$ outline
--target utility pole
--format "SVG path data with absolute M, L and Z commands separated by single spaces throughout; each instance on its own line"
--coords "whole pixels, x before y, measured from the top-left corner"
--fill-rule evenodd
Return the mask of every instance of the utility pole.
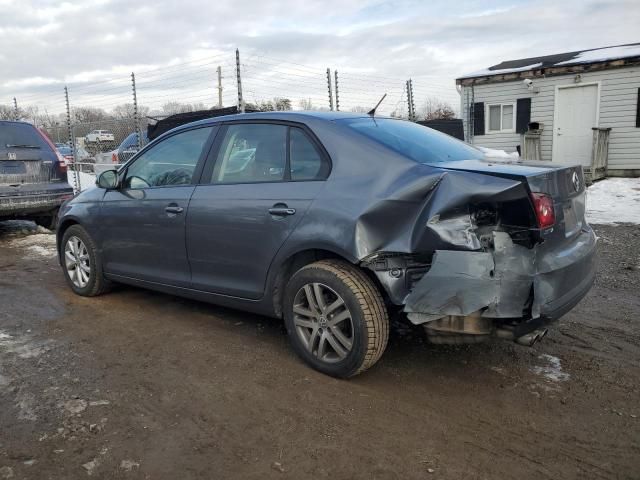
M 17 122 L 20 119 L 18 107 L 17 101 L 16 97 L 13 97 L 14 109 L 14 117 Z
M 339 111 L 339 98 L 338 77 L 338 72 L 336 69 L 334 72 L 334 78 L 335 98 L 335 105 L 336 111 Z
M 237 87 L 238 99 L 237 108 L 241 113 L 245 113 L 245 106 L 242 93 L 241 75 L 240 58 L 239 49 L 236 49 L 236 65 Z
M 221 108 L 223 107 L 222 90 L 223 90 L 222 83 L 222 75 L 221 66 L 217 66 L 217 78 L 218 84 L 217 88 L 218 92 L 218 107 Z
M 335 110 L 334 109 L 333 100 L 331 78 L 331 73 L 329 68 L 327 68 L 327 78 L 328 86 L 329 106 L 331 111 Z
M 133 100 L 134 116 L 135 128 L 137 139 L 137 146 L 139 151 L 142 147 L 142 140 L 141 135 L 140 122 L 138 116 L 138 108 L 136 87 L 135 76 L 134 72 L 131 73 L 132 89 Z
M 80 192 L 80 181 L 76 156 L 76 152 L 75 141 L 73 137 L 71 122 L 70 105 L 69 100 L 68 89 L 66 85 L 64 88 L 66 109 L 66 113 L 68 136 L 69 143 L 72 151 L 73 162 L 74 166 L 74 177 L 75 181 L 74 192 L 76 194 Z

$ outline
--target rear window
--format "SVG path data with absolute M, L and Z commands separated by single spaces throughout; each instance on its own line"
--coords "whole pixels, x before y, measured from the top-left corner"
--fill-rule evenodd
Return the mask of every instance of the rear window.
M 0 122 L 0 148 L 47 148 L 48 145 L 42 137 L 32 125 L 19 123 Z
M 380 118 L 354 118 L 337 120 L 337 122 L 343 124 L 374 141 L 417 162 L 424 163 L 434 163 L 484 158 L 481 151 L 448 135 L 412 122 L 400 120 Z

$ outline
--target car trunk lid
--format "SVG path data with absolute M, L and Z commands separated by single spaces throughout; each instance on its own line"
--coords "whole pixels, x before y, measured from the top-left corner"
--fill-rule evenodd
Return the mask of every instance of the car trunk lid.
M 32 125 L 18 122 L 0 122 L 0 192 L 5 191 L 10 187 L 14 188 L 26 184 L 48 183 L 54 181 L 59 180 L 56 169 L 57 157 L 40 133 Z
M 440 163 L 436 166 L 447 169 L 466 171 L 522 181 L 527 187 L 531 193 L 543 193 L 548 195 L 552 198 L 555 212 L 555 223 L 552 228 L 555 235 L 561 235 L 565 237 L 572 237 L 580 231 L 585 222 L 585 185 L 582 166 L 562 166 L 547 162 L 512 162 L 487 160 L 468 160 Z

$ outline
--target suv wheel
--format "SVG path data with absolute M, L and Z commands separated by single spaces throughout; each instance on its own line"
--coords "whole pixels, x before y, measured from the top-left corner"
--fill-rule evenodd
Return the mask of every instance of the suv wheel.
M 105 292 L 111 283 L 103 277 L 101 258 L 95 244 L 87 232 L 79 225 L 73 225 L 64 232 L 61 244 L 61 253 L 64 273 L 68 284 L 76 294 L 83 296 L 96 296 Z
M 52 231 L 56 231 L 58 216 L 58 208 L 48 215 L 44 216 L 39 216 L 32 219 L 38 225 Z
M 287 331 L 293 347 L 300 357 L 317 370 L 332 376 L 344 378 L 356 375 L 368 369 L 377 362 L 386 348 L 389 332 L 389 320 L 383 300 L 376 286 L 362 271 L 348 263 L 337 260 L 324 260 L 307 265 L 293 275 L 286 288 L 284 300 L 284 314 Z

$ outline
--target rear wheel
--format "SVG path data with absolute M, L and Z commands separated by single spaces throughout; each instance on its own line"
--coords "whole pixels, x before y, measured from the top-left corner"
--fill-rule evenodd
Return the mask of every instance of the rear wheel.
M 97 296 L 107 291 L 111 283 L 103 277 L 101 257 L 95 244 L 85 229 L 78 225 L 73 225 L 64 232 L 61 245 L 62 265 L 67 282 L 74 292 L 82 296 Z
M 323 260 L 304 267 L 294 274 L 287 285 L 284 301 L 285 324 L 293 347 L 300 357 L 317 370 L 330 375 L 343 378 L 354 376 L 368 369 L 378 361 L 387 346 L 389 330 L 388 315 L 381 295 L 374 283 L 361 271 L 348 263 L 337 260 Z

